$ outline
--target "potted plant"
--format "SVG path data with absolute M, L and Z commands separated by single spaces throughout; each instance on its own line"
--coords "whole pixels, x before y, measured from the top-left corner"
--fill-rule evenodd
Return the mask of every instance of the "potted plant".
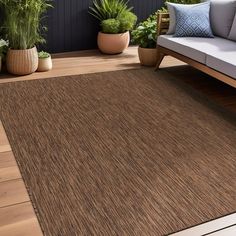
M 51 55 L 49 53 L 42 51 L 38 53 L 38 59 L 39 59 L 37 71 L 41 72 L 48 71 L 52 69 L 52 62 Z
M 0 0 L 0 4 L 4 11 L 4 23 L 3 28 L 5 32 L 6 37 L 9 41 L 9 49 L 7 53 L 6 63 L 8 72 L 18 75 L 24 75 L 29 74 L 35 72 L 38 66 L 38 55 L 36 47 L 36 44 L 45 42 L 41 35 L 41 32 L 43 28 L 40 23 L 41 18 L 42 14 L 46 12 L 47 8 L 52 5 L 50 5 L 48 0 L 29 0 L 25 1 L 7 0 Z
M 133 30 L 131 34 L 132 36 L 132 42 L 135 44 L 139 45 L 138 49 L 138 53 L 140 61 L 141 64 L 147 66 L 155 66 L 157 59 L 157 52 L 156 48 L 157 40 L 157 15 L 156 13 L 152 15 L 148 17 L 148 19 L 142 22 Z
M 0 71 L 1 73 L 2 66 L 2 62 L 5 56 L 8 46 L 8 42 L 2 39 L 0 39 Z
M 98 34 L 97 43 L 99 48 L 101 52 L 108 54 L 115 54 L 122 53 L 128 46 L 130 41 L 130 37 L 129 30 L 133 29 L 134 26 L 137 20 L 137 16 L 131 12 L 132 8 L 127 7 L 127 3 L 122 0 L 94 0 L 93 4 L 94 6 L 90 8 L 90 13 L 101 22 L 101 30 Z

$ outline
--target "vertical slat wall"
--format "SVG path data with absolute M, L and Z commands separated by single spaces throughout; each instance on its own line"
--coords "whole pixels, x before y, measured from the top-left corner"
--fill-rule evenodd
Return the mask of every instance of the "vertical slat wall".
M 54 0 L 53 2 L 54 8 L 49 10 L 47 19 L 45 20 L 48 26 L 47 39 L 47 44 L 44 46 L 47 51 L 54 52 L 60 52 L 80 50 L 96 48 L 96 39 L 97 33 L 99 29 L 99 23 L 93 17 L 88 14 L 88 7 L 92 4 L 92 0 Z M 130 0 L 130 5 L 134 6 L 134 12 L 137 14 L 139 21 L 145 19 L 149 15 L 154 12 L 158 9 L 163 5 L 163 0 Z

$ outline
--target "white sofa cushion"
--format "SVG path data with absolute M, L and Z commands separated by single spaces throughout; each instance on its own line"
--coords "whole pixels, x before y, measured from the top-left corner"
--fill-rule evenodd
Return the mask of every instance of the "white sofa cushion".
M 210 14 L 211 26 L 214 35 L 221 36 L 219 37 L 227 38 L 230 32 L 231 26 L 232 26 L 236 10 L 236 0 L 211 0 Z
M 207 55 L 206 64 L 207 66 L 212 68 L 225 74 L 236 79 L 236 45 L 234 51 L 230 52 L 231 51 L 225 52 L 219 51 L 214 53 L 211 55 Z M 235 42 L 234 44 L 236 44 Z
M 162 35 L 158 37 L 157 44 L 160 46 L 167 48 L 192 59 L 195 60 L 212 68 L 228 75 L 236 79 L 236 43 L 227 39 L 222 38 L 218 37 L 212 38 L 192 38 L 186 37 L 180 38 L 174 37 L 171 35 Z
M 162 35 L 158 37 L 157 44 L 168 49 L 172 50 L 185 56 L 190 57 L 195 60 L 201 63 L 205 64 L 206 60 L 206 56 L 205 53 L 198 49 L 201 49 L 200 42 L 202 38 L 184 37 L 174 37 L 171 35 Z M 194 43 L 194 47 L 193 45 Z
M 209 38 L 189 37 L 185 37 L 181 38 L 177 37 L 173 37 L 172 35 L 162 35 L 158 37 L 157 44 L 161 46 L 169 49 L 188 57 L 199 62 L 203 64 L 206 64 L 206 54 L 216 50 L 219 46 L 226 41 L 232 42 L 231 41 L 221 38 L 217 37 L 213 38 Z
M 236 15 L 235 15 L 232 27 L 231 28 L 230 33 L 228 38 L 231 40 L 232 40 L 236 41 Z

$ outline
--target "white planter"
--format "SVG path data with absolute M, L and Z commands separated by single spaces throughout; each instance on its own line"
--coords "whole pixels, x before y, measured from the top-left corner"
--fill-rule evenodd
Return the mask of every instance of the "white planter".
M 47 58 L 39 58 L 38 68 L 37 71 L 39 72 L 43 72 L 48 71 L 52 69 L 52 61 L 51 56 Z

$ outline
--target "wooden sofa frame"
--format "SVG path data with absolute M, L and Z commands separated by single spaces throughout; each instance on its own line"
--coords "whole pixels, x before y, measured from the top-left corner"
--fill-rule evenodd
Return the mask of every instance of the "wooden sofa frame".
M 235 88 L 236 88 L 236 79 L 233 78 L 227 75 L 213 69 L 199 62 L 192 59 L 167 48 L 157 45 L 157 59 L 156 70 L 158 70 L 162 61 L 164 57 L 169 55 L 178 59 L 201 71 L 225 83 Z M 164 34 L 167 32 L 169 25 L 169 14 L 167 13 L 158 13 L 157 22 L 157 36 Z

